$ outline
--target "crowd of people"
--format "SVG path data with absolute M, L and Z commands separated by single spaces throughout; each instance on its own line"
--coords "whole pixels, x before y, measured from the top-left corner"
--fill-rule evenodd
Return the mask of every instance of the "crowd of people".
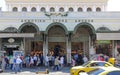
M 1 57 L 2 59 L 0 63 L 2 67 L 3 72 L 5 69 L 10 69 L 14 71 L 16 72 L 14 73 L 20 72 L 24 66 L 25 69 L 26 68 L 33 68 L 37 67 L 44 66 L 47 68 L 52 67 L 53 70 L 60 70 L 65 66 L 66 62 L 66 57 L 62 55 L 56 56 L 48 54 L 45 56 L 42 55 L 44 54 L 36 54 L 32 55 L 27 55 L 23 57 L 24 56 L 13 56 L 9 57 L 7 56 L 3 56 Z M 71 66 L 75 66 L 84 64 L 85 63 L 89 60 L 91 60 L 87 58 L 86 55 L 84 55 L 76 53 L 76 54 L 73 55 L 71 61 Z M 108 61 L 111 57 L 108 56 L 103 54 L 98 54 L 98 55 L 90 59 L 94 60 L 103 61 Z M 120 61 L 120 55 L 119 53 L 116 57 L 116 59 Z M 120 63 L 119 61 L 118 63 Z
M 81 65 L 87 62 L 88 60 L 87 56 L 85 55 L 80 54 L 82 53 L 74 53 L 76 54 L 72 55 L 71 64 L 71 66 L 74 66 Z
M 76 55 L 75 53 L 72 57 L 72 63 L 71 61 L 72 66 L 82 65 L 83 64 L 90 60 L 100 61 L 104 61 L 109 62 L 115 66 L 116 66 L 116 64 L 120 66 L 120 54 L 117 54 L 116 58 L 115 56 L 114 58 L 111 54 L 110 56 L 103 54 L 96 54 L 90 57 L 90 59 L 87 58 L 86 55 L 84 55 L 76 53 Z
M 47 68 L 52 67 L 54 71 L 55 70 L 59 70 L 63 68 L 65 64 L 65 56 L 59 55 L 61 56 L 56 56 L 48 54 L 45 56 L 42 55 L 44 54 L 36 54 L 32 55 L 26 55 L 25 57 L 21 56 L 13 56 L 7 57 L 9 56 L 3 56 L 2 59 L 1 63 L 0 63 L 2 67 L 3 72 L 5 69 L 10 69 L 14 71 L 16 72 L 14 73 L 21 72 L 22 68 L 34 68 L 42 66 L 45 66 Z

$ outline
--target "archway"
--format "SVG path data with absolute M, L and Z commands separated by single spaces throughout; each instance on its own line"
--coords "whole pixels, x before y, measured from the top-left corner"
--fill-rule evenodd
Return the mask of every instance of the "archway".
M 18 28 L 20 29 L 18 29 L 20 33 L 35 33 L 39 32 L 39 29 L 37 25 L 33 23 L 29 22 L 23 24 Z
M 31 34 L 29 33 L 34 34 L 34 38 L 23 38 L 23 40 L 25 44 L 25 52 L 31 54 L 31 55 L 43 53 L 43 44 L 42 35 L 39 30 L 38 26 L 36 24 L 29 22 L 27 22 L 23 24 L 19 27 L 19 31 L 20 33 Z
M 95 31 L 94 27 L 90 24 L 85 22 L 81 23 L 79 23 L 75 28 L 71 38 L 71 44 L 72 50 L 71 48 L 72 52 L 71 52 L 73 56 L 77 53 L 79 54 L 86 55 L 88 58 L 90 53 L 89 50 L 90 50 L 90 46 L 91 46 L 95 39 Z
M 67 29 L 63 24 L 59 23 L 53 23 L 51 24 L 50 24 L 46 30 L 46 32 L 48 36 L 48 51 L 50 52 L 47 52 L 55 55 L 53 56 L 64 55 L 65 57 L 66 53 L 66 34 L 67 32 L 68 34 Z

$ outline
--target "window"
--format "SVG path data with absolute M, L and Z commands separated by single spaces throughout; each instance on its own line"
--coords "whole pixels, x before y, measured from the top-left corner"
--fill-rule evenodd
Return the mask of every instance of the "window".
M 106 27 L 100 27 L 96 30 L 99 31 L 110 31 L 110 29 Z
M 72 7 L 70 7 L 69 10 L 71 12 L 73 12 L 74 11 Z
M 60 12 L 64 12 L 64 8 L 62 6 L 59 10 Z
M 3 31 L 8 33 L 17 32 L 18 31 L 17 28 L 13 27 L 8 27 Z
M 100 69 L 96 69 L 94 70 L 93 70 L 89 72 L 88 71 L 88 75 L 97 75 L 105 71 L 106 70 Z
M 87 11 L 90 12 L 93 10 L 89 7 L 88 9 L 87 7 Z
M 23 12 L 27 12 L 27 8 L 25 7 L 23 7 L 22 10 Z
M 50 9 L 50 12 L 55 12 L 55 10 L 52 6 Z
M 91 67 L 95 67 L 99 65 L 96 63 L 91 63 L 90 65 Z
M 98 12 L 102 11 L 101 10 L 101 8 L 97 7 L 96 10 Z
M 45 12 L 46 10 L 43 6 L 40 10 L 41 12 Z
M 19 11 L 18 10 L 17 6 L 16 8 L 15 6 L 12 11 L 15 12 Z
M 34 12 L 36 12 L 36 8 L 34 7 L 32 7 L 31 11 Z
M 80 6 L 78 9 L 78 12 L 82 12 L 83 10 Z

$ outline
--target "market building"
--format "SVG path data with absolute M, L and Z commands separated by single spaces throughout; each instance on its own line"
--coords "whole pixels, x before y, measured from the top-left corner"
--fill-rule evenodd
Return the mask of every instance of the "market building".
M 38 53 L 43 53 L 43 55 L 45 55 L 49 53 L 58 53 L 66 56 L 67 63 L 71 63 L 71 56 L 75 54 L 76 53 L 81 53 L 89 57 L 94 54 L 98 54 L 101 53 L 114 56 L 119 52 L 120 46 L 120 12 L 107 12 L 106 9 L 108 0 L 64 0 L 66 1 L 60 0 L 5 0 L 6 2 L 7 11 L 0 11 L 0 50 L 4 50 L 10 55 L 15 50 L 20 50 L 24 52 L 25 54 Z

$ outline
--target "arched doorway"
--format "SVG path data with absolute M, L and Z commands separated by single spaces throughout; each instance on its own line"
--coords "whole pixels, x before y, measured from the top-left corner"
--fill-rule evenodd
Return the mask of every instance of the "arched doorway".
M 66 53 L 66 34 L 68 33 L 67 29 L 63 24 L 56 22 L 51 24 L 47 27 L 45 34 L 46 33 L 47 34 L 48 42 L 48 53 L 53 54 L 55 56 L 61 55 L 65 55 Z
M 93 47 L 93 43 L 95 39 L 94 34 L 95 36 L 95 31 L 94 27 L 90 24 L 85 22 L 78 24 L 75 28 L 71 38 L 71 53 L 73 57 L 76 53 L 80 54 L 85 55 L 88 57 L 89 57 L 91 51 L 89 50 Z
M 65 55 L 66 51 L 66 47 L 65 34 L 65 30 L 61 27 L 57 25 L 55 25 L 51 27 L 48 32 L 48 47 L 50 54 L 51 52 L 55 55 L 53 56 L 64 55 Z
M 38 26 L 36 24 L 29 22 L 22 24 L 19 29 L 19 32 L 22 33 L 29 33 L 27 34 L 32 33 L 34 33 L 34 38 L 24 38 L 25 46 L 25 53 L 31 54 L 31 55 L 43 53 L 43 45 L 42 34 L 40 34 Z

